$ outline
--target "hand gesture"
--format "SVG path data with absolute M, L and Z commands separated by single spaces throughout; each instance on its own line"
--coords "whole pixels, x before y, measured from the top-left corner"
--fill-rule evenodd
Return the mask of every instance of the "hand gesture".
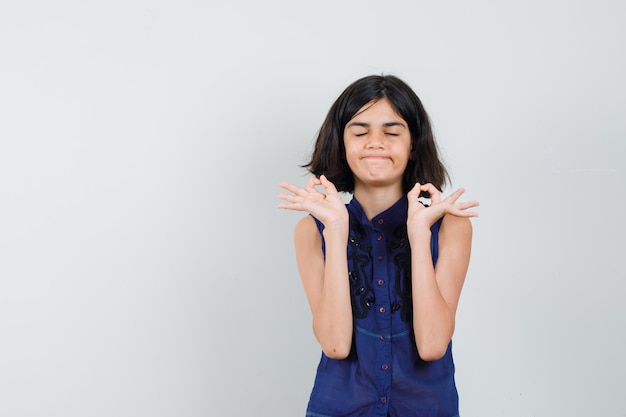
M 304 188 L 299 187 L 288 183 L 279 183 L 280 187 L 290 192 L 290 194 L 281 193 L 278 197 L 285 202 L 278 205 L 278 207 L 284 209 L 309 212 L 319 220 L 327 227 L 331 225 L 339 224 L 346 227 L 348 223 L 348 213 L 344 203 L 334 185 L 322 174 L 319 178 L 315 177 L 311 177 Z M 326 194 L 321 192 L 315 187 L 322 186 Z
M 408 211 L 407 226 L 412 229 L 414 227 L 424 227 L 429 228 L 441 217 L 446 214 L 450 214 L 459 217 L 477 217 L 478 213 L 471 211 L 466 210 L 480 204 L 476 201 L 457 203 L 458 198 L 466 191 L 462 188 L 458 189 L 446 198 L 442 200 L 440 191 L 434 185 L 429 183 L 422 185 L 417 183 L 408 194 Z M 426 191 L 431 197 L 431 204 L 427 207 L 419 201 L 419 194 Z

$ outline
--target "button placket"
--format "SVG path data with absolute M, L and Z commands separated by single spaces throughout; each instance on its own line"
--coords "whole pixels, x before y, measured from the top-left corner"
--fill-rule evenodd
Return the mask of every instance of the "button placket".
M 376 291 L 379 295 L 376 298 L 378 302 L 375 308 L 377 317 L 376 320 L 377 324 L 378 342 L 382 344 L 377 356 L 377 363 L 379 376 L 383 382 L 379 392 L 379 403 L 384 410 L 388 407 L 391 382 L 391 372 L 389 372 L 389 367 L 391 352 L 391 315 L 387 313 L 390 312 L 391 304 L 390 296 L 387 283 L 391 278 L 389 277 L 388 264 L 392 258 L 388 258 L 387 241 L 390 237 L 386 233 L 386 229 L 385 220 L 381 218 L 372 222 L 372 238 L 371 236 L 372 247 L 371 258 L 374 262 L 373 267 Z

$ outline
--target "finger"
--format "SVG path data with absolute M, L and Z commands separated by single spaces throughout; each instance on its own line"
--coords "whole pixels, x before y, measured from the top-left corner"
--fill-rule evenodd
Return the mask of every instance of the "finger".
M 280 187 L 297 195 L 302 194 L 302 193 L 304 190 L 300 187 L 284 182 L 281 182 L 279 185 Z
M 474 211 L 469 211 L 465 209 L 454 208 L 449 210 L 448 209 L 449 214 L 460 217 L 478 217 L 478 213 Z
M 447 197 L 445 200 L 450 202 L 451 203 L 455 203 L 458 199 L 465 191 L 465 189 L 463 188 L 459 188 Z
M 321 183 L 321 182 L 320 178 L 313 176 L 311 178 L 310 176 L 308 183 L 314 186 L 320 185 Z
M 304 187 L 305 190 L 309 192 L 315 190 L 315 186 L 317 185 L 316 180 L 316 178 L 312 176 L 313 177 L 310 177 Z
M 476 201 L 471 201 L 469 202 L 459 203 L 455 205 L 455 208 L 457 208 L 461 210 L 465 210 L 479 206 L 479 203 Z
M 421 191 L 426 192 L 431 195 L 430 196 L 432 204 L 440 203 L 441 199 L 441 194 L 439 190 L 431 183 L 426 183 L 428 184 L 425 184 L 420 187 Z
M 407 195 L 408 196 L 412 198 L 419 198 L 419 196 L 421 192 L 421 185 L 420 183 L 416 183 L 412 189 L 411 189 Z
M 471 217 L 478 217 L 479 215 L 477 212 L 461 210 L 451 210 L 448 214 L 458 217 L 470 218 Z
M 283 209 L 295 211 L 308 211 L 304 208 L 303 208 L 301 204 L 293 204 L 281 203 L 277 205 L 278 208 Z
M 281 192 L 278 196 L 279 199 L 282 200 L 292 203 L 296 202 L 296 198 L 302 199 L 300 198 L 302 197 L 295 196 L 297 195 L 282 193 Z
M 332 182 L 328 180 L 326 176 L 325 175 L 321 175 L 319 179 L 320 183 L 328 193 L 337 194 L 338 192 L 336 188 Z
M 478 206 L 480 204 L 476 201 L 470 201 L 468 202 L 458 203 L 450 206 L 447 212 L 456 216 L 463 217 L 478 217 L 478 212 L 469 211 L 467 210 Z
M 299 197 L 296 197 L 292 195 L 282 194 L 284 195 L 279 195 L 279 199 L 284 200 L 281 202 L 279 202 L 278 207 L 279 208 L 294 210 L 303 210 L 303 205 L 302 201 L 298 201 Z

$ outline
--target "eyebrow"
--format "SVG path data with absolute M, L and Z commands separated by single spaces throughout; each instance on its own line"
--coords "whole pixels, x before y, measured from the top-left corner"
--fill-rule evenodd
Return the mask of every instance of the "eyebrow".
M 368 123 L 362 122 L 355 122 L 348 124 L 348 128 L 355 126 L 358 127 L 364 127 L 368 128 L 372 126 Z M 390 127 L 399 126 L 405 128 L 407 127 L 402 123 L 400 122 L 387 122 L 382 124 L 383 127 Z

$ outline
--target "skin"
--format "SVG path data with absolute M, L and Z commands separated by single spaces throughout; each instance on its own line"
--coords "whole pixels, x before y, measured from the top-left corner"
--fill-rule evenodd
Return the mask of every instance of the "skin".
M 472 230 L 469 218 L 478 214 L 467 209 L 478 206 L 478 202 L 456 202 L 465 190 L 459 189 L 446 198 L 431 184 L 416 184 L 407 196 L 409 205 L 407 223 L 408 238 L 411 248 L 413 304 L 413 323 L 416 345 L 421 358 L 427 361 L 439 359 L 444 355 L 454 332 L 456 310 L 470 259 Z M 349 354 L 352 342 L 353 322 L 350 297 L 346 251 L 348 240 L 348 212 L 335 186 L 323 175 L 318 178 L 312 177 L 304 187 L 283 183 L 279 185 L 288 192 L 278 195 L 284 202 L 278 205 L 283 209 L 309 212 L 325 225 L 323 233 L 326 246 L 326 260 L 321 249 L 321 237 L 312 218 L 308 215 L 297 223 L 294 235 L 298 268 L 312 313 L 314 334 L 325 354 L 330 358 L 343 359 Z M 402 197 L 402 176 L 411 156 L 411 137 L 406 123 L 396 112 L 386 98 L 364 106 L 346 126 L 344 137 L 347 161 L 355 180 L 354 194 L 370 220 L 378 214 L 390 207 Z M 432 264 L 430 245 L 431 234 L 430 227 L 444 215 L 439 234 L 439 256 L 436 268 Z M 421 190 L 431 194 L 431 204 L 426 208 L 418 199 Z

